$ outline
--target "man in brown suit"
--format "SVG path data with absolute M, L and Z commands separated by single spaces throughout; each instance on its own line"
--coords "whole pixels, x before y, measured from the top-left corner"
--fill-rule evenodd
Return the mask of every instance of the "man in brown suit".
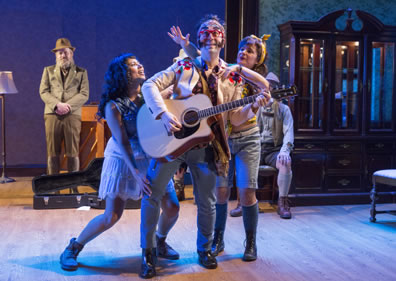
M 64 142 L 65 149 L 65 153 L 68 159 L 67 164 L 69 173 L 70 172 L 79 170 L 79 146 L 81 126 L 81 106 L 88 100 L 89 94 L 89 87 L 87 71 L 83 68 L 79 67 L 74 64 L 73 56 L 75 49 L 71 44 L 69 40 L 65 38 L 61 38 L 56 41 L 56 45 L 52 52 L 55 53 L 56 60 L 56 64 L 44 68 L 40 88 L 40 96 L 45 104 L 44 116 L 46 135 L 48 163 L 48 174 L 58 174 L 60 169 L 61 143 Z

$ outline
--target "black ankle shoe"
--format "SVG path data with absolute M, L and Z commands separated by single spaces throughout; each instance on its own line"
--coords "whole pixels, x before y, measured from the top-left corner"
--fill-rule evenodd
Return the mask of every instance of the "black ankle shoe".
M 223 251 L 224 251 L 225 246 L 224 241 L 224 230 L 215 230 L 214 234 L 214 238 L 212 244 L 212 255 L 216 257 L 217 255 Z
M 208 269 L 213 269 L 217 268 L 217 262 L 216 258 L 212 255 L 211 251 L 197 251 L 199 256 L 199 263 L 204 267 Z
M 154 248 L 148 248 L 146 249 L 142 249 L 142 258 L 141 271 L 139 275 L 140 277 L 145 279 L 149 279 L 155 276 L 156 276 L 155 264 L 156 262 L 156 257 L 155 252 L 156 254 L 156 249 Z
M 177 252 L 170 246 L 166 243 L 166 237 L 160 238 L 156 235 L 157 247 L 157 257 L 159 257 L 171 260 L 178 260 L 180 256 L 178 252 Z
M 184 190 L 185 186 L 183 181 L 184 181 L 184 179 L 182 180 L 174 180 L 174 186 L 178 200 L 181 201 L 185 200 L 185 194 Z
M 257 258 L 256 236 L 254 232 L 247 232 L 246 235 L 246 242 L 245 251 L 242 260 L 245 261 L 255 261 Z
M 61 255 L 60 260 L 61 268 L 65 270 L 72 271 L 73 271 L 77 270 L 78 266 L 77 257 L 80 251 L 83 249 L 84 245 L 81 244 L 75 241 L 76 239 L 77 238 L 72 238 L 69 244 Z

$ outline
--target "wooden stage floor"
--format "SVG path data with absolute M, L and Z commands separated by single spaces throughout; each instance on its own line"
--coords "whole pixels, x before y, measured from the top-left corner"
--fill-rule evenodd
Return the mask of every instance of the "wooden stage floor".
M 387 281 L 396 280 L 396 216 L 388 214 L 378 215 L 378 223 L 369 223 L 369 205 L 297 207 L 292 208 L 293 216 L 292 220 L 281 220 L 269 204 L 264 204 L 265 212 L 259 215 L 259 226 L 257 239 L 259 256 L 256 262 L 247 263 L 240 260 L 244 249 L 244 234 L 242 218 L 228 218 L 225 239 L 226 250 L 218 258 L 219 267 L 214 270 L 207 270 L 198 265 L 195 243 L 196 239 L 196 210 L 189 187 L 187 191 L 188 200 L 181 202 L 180 218 L 168 237 L 168 242 L 181 254 L 181 259 L 176 261 L 159 260 L 158 275 L 154 280 L 202 280 L 207 281 L 216 280 L 267 280 L 271 281 L 284 280 L 302 281 L 309 280 L 358 280 Z M 80 268 L 74 272 L 63 271 L 59 265 L 59 256 L 71 237 L 77 236 L 90 219 L 103 211 L 93 209 L 86 211 L 71 209 L 41 210 L 32 210 L 31 178 L 17 178 L 17 182 L 0 185 L 1 192 L 0 197 L 0 280 L 16 281 L 41 280 L 139 280 L 140 260 L 141 250 L 139 244 L 140 210 L 126 210 L 119 223 L 87 245 L 79 256 Z M 378 209 L 396 209 L 396 204 L 386 204 Z M 230 210 L 237 203 L 234 201 L 229 204 Z

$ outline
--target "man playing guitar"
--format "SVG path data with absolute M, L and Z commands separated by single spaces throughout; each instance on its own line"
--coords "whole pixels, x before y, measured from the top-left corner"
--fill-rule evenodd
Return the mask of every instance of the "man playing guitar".
M 233 124 L 237 126 L 254 116 L 259 107 L 266 105 L 270 97 L 267 93 L 257 97 L 254 103 L 225 112 L 216 116 L 216 120 L 208 120 L 215 139 L 209 143 L 202 143 L 182 154 L 169 163 L 152 159 L 147 176 L 150 181 L 152 192 L 151 196 L 144 196 L 141 205 L 141 246 L 143 250 L 141 277 L 150 278 L 155 276 L 155 260 L 145 253 L 156 247 L 155 242 L 155 230 L 158 220 L 160 208 L 160 201 L 165 191 L 166 185 L 182 162 L 186 162 L 190 169 L 194 188 L 194 194 L 198 209 L 198 217 L 197 248 L 200 264 L 206 268 L 213 269 L 217 267 L 216 258 L 211 254 L 215 216 L 215 195 L 216 175 L 227 171 L 227 165 L 230 155 L 223 124 L 228 120 Z M 225 44 L 225 31 L 220 19 L 214 15 L 209 15 L 203 19 L 197 33 L 198 43 L 202 54 L 194 60 L 186 58 L 175 63 L 165 70 L 158 73 L 149 79 L 143 84 L 142 91 L 147 105 L 154 119 L 161 119 L 167 131 L 171 134 L 177 133 L 183 127 L 179 119 L 169 111 L 159 92 L 173 84 L 174 90 L 173 98 L 181 100 L 186 99 L 194 95 L 207 95 L 214 106 L 240 99 L 242 88 L 242 78 L 236 73 L 232 73 L 225 79 L 220 79 L 220 74 L 227 65 L 220 57 L 220 52 Z M 155 135 L 155 131 L 150 132 Z

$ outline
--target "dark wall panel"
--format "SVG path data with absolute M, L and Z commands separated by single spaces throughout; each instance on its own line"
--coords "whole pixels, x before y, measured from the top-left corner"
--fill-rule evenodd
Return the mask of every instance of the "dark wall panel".
M 56 58 L 50 51 L 55 45 L 56 38 L 67 37 L 76 48 L 75 57 L 76 64 L 88 69 L 90 84 L 90 102 L 97 102 L 100 97 L 104 73 L 110 60 L 115 56 L 123 52 L 134 52 L 144 65 L 148 77 L 167 67 L 178 54 L 179 47 L 172 42 L 166 33 L 171 25 L 179 25 L 192 34 L 191 39 L 195 42 L 196 23 L 205 14 L 214 13 L 225 19 L 225 1 L 195 0 L 186 1 L 182 0 L 152 1 L 112 0 L 92 0 L 34 0 L 0 0 L 0 35 L 0 71 L 13 71 L 14 78 L 19 94 L 6 97 L 7 163 L 9 165 L 46 164 L 46 151 L 43 118 L 44 105 L 39 96 L 38 90 L 44 66 L 54 64 Z
M 271 34 L 271 38 L 267 41 L 268 55 L 267 65 L 272 72 L 279 73 L 280 34 L 277 25 L 293 20 L 298 21 L 317 21 L 322 17 L 337 10 L 351 8 L 354 10 L 362 10 L 371 14 L 387 25 L 396 25 L 396 17 L 392 16 L 396 8 L 396 1 L 392 0 L 378 0 L 376 1 L 368 0 L 301 0 L 297 1 L 293 0 L 259 0 L 259 34 Z

